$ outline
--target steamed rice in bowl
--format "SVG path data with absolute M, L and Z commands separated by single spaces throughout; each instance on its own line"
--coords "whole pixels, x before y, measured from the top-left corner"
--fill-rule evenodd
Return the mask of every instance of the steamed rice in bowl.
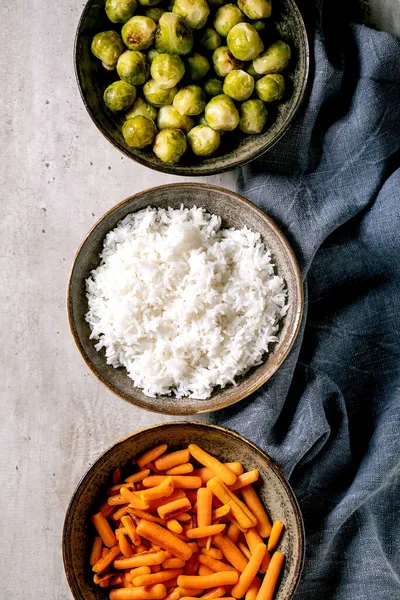
M 263 243 L 259 234 L 247 229 L 221 229 L 221 218 L 200 208 L 161 209 L 149 208 L 127 215 L 105 238 L 99 266 L 86 281 L 89 310 L 85 315 L 98 351 L 104 348 L 107 362 L 116 368 L 124 367 L 136 386 L 148 396 L 167 395 L 204 399 L 210 396 L 214 387 L 232 384 L 252 367 L 261 364 L 274 343 L 282 320 L 288 309 L 286 283 L 275 271 L 270 253 Z

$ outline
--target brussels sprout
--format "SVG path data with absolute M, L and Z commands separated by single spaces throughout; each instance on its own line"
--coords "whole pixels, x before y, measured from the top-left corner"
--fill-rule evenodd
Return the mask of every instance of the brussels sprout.
M 106 0 L 105 7 L 105 11 L 110 21 L 114 23 L 124 23 L 130 19 L 135 13 L 137 6 L 137 0 Z
M 160 18 L 165 11 L 165 9 L 154 7 L 155 8 L 150 8 L 145 12 L 145 16 L 152 19 L 155 23 L 158 23 Z
M 197 53 L 195 53 L 187 58 L 187 71 L 188 77 L 192 80 L 197 80 L 201 79 L 206 75 L 210 68 L 209 62 L 207 58 Z
M 152 120 L 140 115 L 138 115 L 125 121 L 122 127 L 122 133 L 127 144 L 131 147 L 141 149 L 153 143 L 156 133 L 156 128 L 154 123 Z
M 168 129 L 179 129 L 183 131 L 188 132 L 194 127 L 194 122 L 192 118 L 186 115 L 182 115 L 178 112 L 174 106 L 165 106 L 160 109 L 158 115 L 157 123 L 159 130 Z
M 259 79 L 262 75 L 258 74 L 255 70 L 253 64 L 251 63 L 253 62 L 249 63 L 247 67 L 246 72 L 250 75 L 255 79 Z
M 164 129 L 157 134 L 153 147 L 153 150 L 160 160 L 167 163 L 178 163 L 180 159 L 186 151 L 187 147 L 187 142 L 185 134 L 180 129 Z
M 208 95 L 212 97 L 217 95 L 222 94 L 223 88 L 223 82 L 220 80 L 216 78 L 209 78 L 204 84 L 204 90 Z
M 155 42 L 156 48 L 159 52 L 172 54 L 183 55 L 189 54 L 192 50 L 193 46 L 193 35 L 191 30 L 181 17 L 171 12 L 166 12 L 160 18 L 158 27 L 156 31 L 156 40 Z
M 289 45 L 286 42 L 279 40 L 272 44 L 268 49 L 253 60 L 253 66 L 256 72 L 260 74 L 280 73 L 287 66 L 291 56 L 291 50 Z
M 157 109 L 150 105 L 146 101 L 139 97 L 135 101 L 132 106 L 126 111 L 125 116 L 126 119 L 130 119 L 136 116 L 143 116 L 154 121 L 156 120 L 157 116 Z
M 217 32 L 213 29 L 207 26 L 204 30 L 200 38 L 200 43 L 206 50 L 213 51 L 221 45 L 221 38 Z
M 241 22 L 245 21 L 245 16 L 237 5 L 231 4 L 226 4 L 217 10 L 214 20 L 214 28 L 221 36 L 226 37 L 231 29 L 236 25 Z
M 220 144 L 220 134 L 206 125 L 198 125 L 189 132 L 187 137 L 189 145 L 194 154 L 201 156 L 208 156 L 214 153 L 218 148 Z
M 227 37 L 227 44 L 230 51 L 238 60 L 247 61 L 255 58 L 263 51 L 264 46 L 258 33 L 252 25 L 248 23 L 240 23 L 234 26 L 230 31 Z
M 231 98 L 221 93 L 220 95 L 213 97 L 208 103 L 205 108 L 205 116 L 208 126 L 216 130 L 231 131 L 235 129 L 239 122 L 239 114 Z
M 123 52 L 125 50 L 123 42 L 119 34 L 115 31 L 105 31 L 95 35 L 92 41 L 91 50 L 94 56 L 102 61 L 103 66 L 108 70 L 113 70 L 116 66 L 119 57 Z
M 255 28 L 258 33 L 264 33 L 266 29 L 266 25 L 264 21 L 260 19 L 256 20 L 253 20 L 252 23 L 253 27 Z
M 127 47 L 132 50 L 143 50 L 148 48 L 152 45 L 156 28 L 155 22 L 151 19 L 145 16 L 135 16 L 123 25 L 121 33 L 124 42 Z
M 154 7 L 158 5 L 163 0 L 138 0 L 140 5 L 146 7 Z
M 281 75 L 277 74 L 268 74 L 263 77 L 256 82 L 256 92 L 260 99 L 266 102 L 271 102 L 275 101 L 280 100 L 283 95 L 285 88 L 285 84 L 284 79 Z
M 119 58 L 117 64 L 117 73 L 122 80 L 132 85 L 143 85 L 148 78 L 149 74 L 149 69 L 146 56 L 142 53 L 138 51 L 126 50 Z
M 198 125 L 203 125 L 208 126 L 204 113 L 203 113 L 198 117 L 197 122 Z
M 238 0 L 238 5 L 245 15 L 251 19 L 259 19 L 268 18 L 271 14 L 271 0 Z
M 239 127 L 242 132 L 246 134 L 258 134 L 262 132 L 268 117 L 268 112 L 262 100 L 256 99 L 252 99 L 244 102 L 240 105 L 239 112 L 240 116 Z
M 185 115 L 194 116 L 198 115 L 204 110 L 205 104 L 204 92 L 198 85 L 190 85 L 181 89 L 180 89 L 174 98 L 173 105 L 181 115 Z
M 243 63 L 235 58 L 232 54 L 227 46 L 221 46 L 215 50 L 212 57 L 214 68 L 217 75 L 221 77 L 225 77 L 229 72 L 236 69 L 240 69 L 243 67 Z
M 107 107 L 114 112 L 124 110 L 132 105 L 136 97 L 136 91 L 135 87 L 126 82 L 118 80 L 112 83 L 106 89 L 103 96 L 104 101 Z
M 206 23 L 210 10 L 206 0 L 175 0 L 173 8 L 173 12 L 181 17 L 191 29 L 201 29 Z
M 240 102 L 248 99 L 254 91 L 254 78 L 243 70 L 233 70 L 225 78 L 223 86 L 223 93 Z
M 167 89 L 174 87 L 182 78 L 185 72 L 185 67 L 181 58 L 177 55 L 165 54 L 160 54 L 154 58 L 151 64 L 151 76 L 157 83 L 160 88 Z
M 172 104 L 174 98 L 178 90 L 177 87 L 166 89 L 160 87 L 158 83 L 155 80 L 151 79 L 145 83 L 143 87 L 143 93 L 147 102 L 153 106 L 160 107 Z
M 160 55 L 160 52 L 154 48 L 153 48 L 149 50 L 147 56 L 149 63 L 151 64 L 154 59 L 155 58 Z

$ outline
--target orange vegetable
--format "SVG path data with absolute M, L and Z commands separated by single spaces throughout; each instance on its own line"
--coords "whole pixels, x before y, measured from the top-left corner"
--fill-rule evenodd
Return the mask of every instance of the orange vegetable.
M 279 520 L 277 520 L 273 523 L 268 542 L 268 551 L 273 551 L 277 545 L 281 537 L 284 528 L 284 524 Z
M 224 524 L 217 524 L 201 527 L 195 528 L 187 530 L 186 533 L 187 537 L 191 539 L 200 538 L 216 535 L 220 533 L 225 529 L 226 525 Z
M 172 570 L 161 571 L 157 573 L 148 574 L 135 577 L 132 581 L 133 587 L 139 587 L 157 584 L 158 583 L 162 583 L 170 579 L 173 579 L 177 577 L 182 574 L 182 569 L 170 569 Z
M 231 593 L 234 597 L 238 599 L 243 597 L 246 593 L 250 587 L 259 570 L 261 564 L 267 550 L 266 545 L 262 543 L 258 545 L 250 559 L 244 570 L 241 574 L 237 583 L 233 588 Z
M 248 547 L 244 544 L 240 542 L 238 543 L 238 547 L 243 554 L 246 558 L 248 560 L 250 560 L 251 556 L 251 553 Z
M 211 455 L 195 444 L 190 444 L 188 447 L 190 454 L 199 462 L 213 471 L 216 476 L 219 476 L 226 485 L 232 485 L 236 482 L 237 476 L 227 467 L 216 458 Z
M 183 463 L 185 464 L 178 465 L 169 469 L 165 470 L 166 475 L 183 475 L 191 473 L 194 471 L 194 466 L 190 463 Z
M 284 556 L 281 552 L 277 551 L 272 555 L 271 560 L 255 600 L 272 600 L 278 580 L 284 561 Z
M 218 498 L 222 503 L 230 506 L 232 514 L 238 522 L 243 528 L 249 528 L 256 525 L 256 520 L 250 512 L 250 516 L 247 510 L 245 510 L 245 505 L 236 498 L 219 477 L 214 477 L 207 482 L 207 486 Z
M 210 590 L 201 597 L 208 600 L 212 600 L 218 598 L 224 597 L 226 593 L 226 589 L 222 586 L 220 586 Z
M 129 502 L 132 507 L 141 510 L 146 510 L 149 506 L 148 502 L 141 496 L 142 492 L 133 492 L 125 488 L 121 488 L 120 492 L 122 497 L 124 498 L 125 502 Z M 111 497 L 109 501 L 113 499 Z
M 197 489 L 201 487 L 202 483 L 200 477 L 192 476 L 193 475 L 182 476 L 177 475 L 168 477 L 172 477 L 174 488 L 187 490 L 188 489 Z M 157 486 L 164 480 L 169 476 L 152 475 L 148 477 L 143 480 L 143 485 L 148 488 Z
M 120 549 L 121 553 L 126 557 L 133 555 L 133 549 L 131 545 L 127 540 L 125 536 L 125 533 L 120 530 L 117 530 L 116 535 Z
M 96 573 L 100 573 L 106 569 L 114 560 L 120 553 L 120 549 L 118 544 L 110 549 L 108 551 L 105 555 L 101 557 L 98 561 L 91 569 Z
M 141 519 L 145 519 L 145 520 L 164 525 L 164 521 L 148 512 L 133 508 L 129 506 L 128 505 L 127 510 L 129 514 Z
M 207 488 L 200 488 L 197 492 L 197 519 L 198 527 L 202 527 L 211 525 L 212 507 L 212 492 Z
M 167 529 L 168 529 L 174 533 L 179 534 L 181 534 L 183 530 L 183 528 L 181 524 L 175 519 L 169 519 L 166 524 L 167 524 Z
M 253 471 L 246 472 L 237 477 L 236 483 L 229 487 L 232 491 L 240 489 L 257 481 L 259 477 L 259 471 L 257 470 L 251 470 Z
M 145 478 L 150 474 L 150 470 L 148 469 L 144 469 L 146 470 L 142 470 L 135 474 L 131 475 L 124 480 L 127 482 L 136 483 L 141 481 Z
M 187 498 L 183 498 L 181 499 L 175 500 L 171 502 L 164 504 L 157 508 L 157 511 L 161 519 L 170 518 L 191 508 L 191 504 Z
M 102 513 L 97 513 L 91 517 L 92 522 L 102 540 L 104 545 L 108 547 L 112 547 L 117 544 L 117 540 L 114 533 L 111 528 L 109 523 Z
M 140 545 L 141 541 L 136 531 L 136 529 L 131 517 L 128 515 L 121 517 L 121 522 L 125 528 L 128 536 L 129 536 L 133 544 L 136 546 Z
M 175 556 L 184 560 L 188 560 L 192 555 L 192 550 L 189 545 L 178 538 L 172 533 L 159 525 L 142 519 L 137 526 L 137 534 L 157 544 L 170 552 Z
M 194 471 L 193 470 L 193 475 L 198 476 L 202 479 L 203 484 L 206 484 L 208 480 L 209 480 L 215 476 L 215 473 L 209 467 L 203 467 Z M 229 463 L 222 463 L 237 475 L 237 476 L 243 473 L 244 469 L 242 464 L 237 462 L 233 462 Z
M 260 587 L 261 585 L 261 580 L 257 577 L 255 577 L 247 592 L 245 596 L 245 600 L 256 600 L 257 595 Z
M 142 567 L 137 567 L 133 569 L 131 569 L 130 574 L 130 575 L 132 579 L 137 576 L 151 573 L 151 568 L 148 566 L 140 566 Z
M 239 576 L 237 572 L 229 571 L 224 572 L 220 572 L 205 576 L 194 576 L 180 575 L 178 578 L 178 585 L 181 587 L 187 587 L 197 589 L 206 589 L 210 587 L 215 587 L 229 585 L 234 585 L 237 583 Z
M 232 542 L 237 543 L 238 540 L 240 535 L 240 529 L 233 523 L 231 523 L 228 528 L 226 535 Z
M 163 454 L 164 454 L 168 447 L 167 444 L 161 444 L 151 449 L 140 456 L 136 461 L 139 468 L 142 468 L 149 463 L 155 460 Z
M 102 555 L 102 540 L 100 536 L 96 536 L 93 543 L 89 562 L 90 565 L 93 566 L 99 561 Z
M 206 566 L 215 572 L 229 571 L 238 572 L 234 567 L 220 560 L 218 560 L 206 555 L 199 555 L 199 563 Z
M 136 554 L 130 557 L 126 558 L 121 558 L 114 560 L 113 564 L 114 568 L 119 569 L 131 569 L 142 566 L 149 566 L 161 564 L 166 558 L 165 553 L 163 550 L 156 552 L 145 552 L 140 554 Z
M 181 559 L 173 557 L 169 558 L 168 558 L 162 563 L 162 567 L 165 569 L 180 569 L 184 567 L 185 565 L 185 561 Z
M 128 511 L 128 507 L 125 505 L 118 509 L 112 516 L 112 518 L 116 521 L 120 520 L 122 517 L 122 516 L 126 515 Z M 110 507 L 113 509 L 114 509 L 114 507 Z
M 130 587 L 126 588 L 115 589 L 110 592 L 110 600 L 159 600 L 163 599 L 166 595 L 166 590 L 165 586 L 161 584 L 159 584 L 146 588 L 139 588 L 141 587 L 134 588 Z
M 248 562 L 244 556 L 234 543 L 228 538 L 222 535 L 223 534 L 219 534 L 213 537 L 213 544 L 219 548 L 228 562 L 239 571 L 242 573 Z
M 223 558 L 223 554 L 222 554 L 221 550 L 215 548 L 205 549 L 207 548 L 202 548 L 201 550 L 201 554 L 208 556 L 215 559 L 220 560 Z
M 212 511 L 212 521 L 222 518 L 226 516 L 230 513 L 231 509 L 230 505 L 225 504 L 220 507 Z
M 188 449 L 182 449 L 162 456 L 154 461 L 156 468 L 162 471 L 168 470 L 176 466 L 184 463 L 188 463 L 190 459 L 190 454 Z
M 257 520 L 256 526 L 259 533 L 262 538 L 265 538 L 269 536 L 271 531 L 271 525 L 267 515 L 263 506 L 260 500 L 253 487 L 251 485 L 241 488 L 240 492 L 245 503 L 251 512 L 253 513 Z

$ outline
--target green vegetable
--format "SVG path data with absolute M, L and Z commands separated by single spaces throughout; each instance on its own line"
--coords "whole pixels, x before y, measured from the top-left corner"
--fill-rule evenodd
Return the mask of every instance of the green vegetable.
M 110 21 L 114 23 L 124 23 L 130 19 L 135 13 L 137 6 L 137 0 L 106 0 L 105 7 L 105 11 Z
M 240 118 L 239 127 L 242 132 L 246 134 L 257 134 L 261 133 L 266 123 L 268 116 L 268 112 L 262 100 L 256 99 L 252 99 L 242 103 L 239 109 Z
M 146 56 L 138 51 L 128 50 L 123 53 L 120 56 L 117 63 L 117 73 L 122 80 L 132 85 L 143 85 L 148 78 L 149 74 L 149 69 Z
M 279 40 L 272 44 L 268 49 L 253 60 L 253 66 L 256 72 L 260 74 L 280 73 L 282 71 L 287 67 L 291 56 L 291 50 L 289 45 L 285 41 Z
M 217 95 L 222 94 L 223 88 L 223 82 L 220 80 L 216 78 L 209 78 L 204 84 L 204 89 L 206 93 L 207 94 L 212 97 Z
M 226 37 L 231 29 L 236 25 L 241 22 L 245 21 L 245 16 L 240 9 L 234 4 L 226 4 L 217 10 L 214 20 L 214 28 L 221 36 Z
M 139 97 L 135 101 L 132 106 L 125 114 L 126 119 L 131 119 L 136 116 L 143 116 L 154 121 L 157 119 L 157 109 L 150 105 L 146 101 Z
M 187 142 L 185 134 L 180 129 L 164 129 L 157 134 L 153 147 L 153 150 L 160 160 L 166 163 L 170 163 L 174 164 L 178 163 L 180 159 L 186 151 L 187 147 Z
M 229 72 L 236 69 L 240 69 L 243 67 L 243 63 L 235 58 L 227 46 L 221 46 L 215 50 L 212 56 L 213 63 L 216 74 L 221 77 L 225 77 Z
M 263 51 L 264 46 L 258 33 L 252 25 L 248 23 L 239 23 L 232 28 L 228 34 L 227 39 L 227 44 L 230 51 L 238 60 L 247 61 L 254 59 Z
M 187 58 L 187 73 L 188 77 L 192 80 L 197 80 L 201 79 L 206 75 L 210 68 L 209 62 L 207 58 L 197 53 L 195 53 Z
M 239 114 L 231 98 L 221 93 L 220 95 L 213 97 L 208 103 L 205 108 L 205 116 L 207 123 L 211 128 L 216 130 L 231 131 L 235 129 L 239 122 Z
M 149 62 L 151 65 L 151 63 L 154 59 L 156 57 L 160 55 L 160 52 L 154 48 L 153 48 L 149 50 L 147 56 Z
M 262 76 L 256 72 L 254 68 L 252 61 L 251 63 L 249 63 L 247 67 L 246 72 L 250 75 L 255 79 L 258 79 Z
M 181 55 L 189 54 L 192 50 L 193 46 L 193 35 L 190 28 L 180 16 L 171 12 L 166 12 L 160 18 L 158 27 L 156 31 L 156 42 L 155 40 L 156 49 L 160 52 Z
M 175 0 L 173 7 L 173 12 L 183 18 L 187 25 L 192 29 L 201 29 L 206 23 L 210 10 L 206 0 Z
M 116 66 L 119 57 L 123 52 L 125 50 L 123 42 L 119 34 L 115 31 L 105 31 L 95 35 L 92 41 L 91 50 L 94 56 L 102 61 L 103 66 L 108 70 L 113 70 Z
M 263 77 L 256 82 L 256 92 L 260 99 L 266 102 L 271 102 L 279 100 L 282 98 L 285 88 L 285 84 L 284 79 L 281 75 L 277 74 L 268 74 Z
M 154 7 L 158 5 L 163 0 L 138 0 L 140 5 L 146 7 Z
M 155 23 L 158 23 L 160 18 L 165 11 L 165 9 L 154 7 L 155 8 L 150 8 L 145 12 L 145 16 L 152 19 Z
M 112 83 L 106 89 L 103 96 L 104 101 L 107 107 L 114 112 L 125 110 L 132 105 L 136 97 L 136 91 L 135 87 L 126 82 L 118 80 Z
M 143 91 L 145 98 L 149 104 L 154 106 L 159 107 L 172 104 L 174 98 L 178 90 L 177 87 L 166 89 L 160 87 L 158 83 L 155 80 L 151 79 L 147 81 L 143 87 Z
M 206 50 L 213 51 L 221 45 L 221 38 L 217 32 L 212 28 L 206 27 L 203 32 L 200 38 L 200 43 Z
M 206 125 L 198 125 L 189 132 L 187 137 L 189 145 L 194 154 L 201 156 L 208 156 L 214 153 L 218 148 L 220 144 L 220 134 Z
M 157 125 L 160 130 L 167 129 L 179 129 L 187 133 L 194 127 L 194 122 L 192 118 L 186 115 L 182 115 L 178 112 L 174 106 L 165 106 L 160 109 L 158 114 Z
M 156 27 L 156 23 L 151 19 L 145 16 L 134 16 L 123 25 L 121 34 L 124 42 L 127 47 L 132 50 L 143 50 L 149 48 L 153 43 Z
M 253 92 L 254 88 L 254 78 L 243 70 L 232 70 L 225 78 L 223 86 L 223 93 L 240 102 L 247 100 Z
M 200 114 L 203 110 L 205 106 L 204 92 L 198 85 L 190 85 L 180 89 L 175 96 L 173 100 L 173 105 L 181 115 L 195 116 Z
M 256 20 L 253 20 L 252 23 L 253 27 L 257 30 L 258 33 L 264 33 L 266 29 L 266 25 L 264 21 L 260 19 Z
M 184 75 L 185 71 L 185 66 L 180 56 L 163 53 L 165 54 L 160 54 L 154 58 L 151 64 L 151 76 L 161 88 L 168 89 L 177 85 Z
M 261 19 L 270 17 L 271 13 L 271 0 L 238 0 L 238 5 L 247 17 L 251 19 Z
M 122 127 L 122 133 L 128 146 L 138 149 L 141 149 L 153 143 L 156 133 L 156 128 L 154 123 L 152 120 L 140 115 L 138 115 L 125 121 Z

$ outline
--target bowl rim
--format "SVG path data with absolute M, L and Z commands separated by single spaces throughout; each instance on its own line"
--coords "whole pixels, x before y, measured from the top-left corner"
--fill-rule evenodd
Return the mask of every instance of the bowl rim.
M 188 427 L 195 426 L 219 431 L 232 437 L 247 445 L 264 460 L 273 471 L 286 491 L 293 509 L 300 539 L 300 553 L 295 568 L 296 575 L 291 593 L 287 600 L 292 600 L 298 588 L 304 567 L 305 557 L 305 530 L 303 516 L 296 496 L 291 485 L 282 470 L 270 456 L 256 444 L 235 431 L 218 425 L 196 421 L 174 421 L 157 424 L 140 429 L 119 439 L 100 454 L 85 472 L 78 482 L 73 492 L 67 507 L 63 523 L 62 538 L 61 542 L 64 570 L 70 590 L 75 600 L 84 600 L 80 594 L 72 570 L 69 566 L 68 545 L 68 531 L 74 510 L 77 497 L 91 472 L 96 466 L 98 462 L 127 440 L 141 434 L 166 427 Z
M 128 151 L 124 146 L 112 137 L 94 115 L 85 96 L 79 72 L 79 65 L 78 48 L 83 21 L 94 0 L 87 0 L 79 19 L 75 35 L 73 50 L 74 73 L 81 98 L 88 114 L 104 138 L 123 154 L 135 162 L 150 169 L 165 173 L 184 177 L 188 176 L 199 177 L 224 173 L 243 166 L 260 157 L 274 146 L 290 128 L 303 102 L 308 82 L 310 70 L 310 47 L 307 29 L 301 12 L 295 0 L 286 0 L 300 25 L 301 36 L 304 47 L 304 74 L 300 86 L 297 100 L 285 119 L 282 126 L 268 144 L 255 151 L 250 158 L 241 158 L 238 152 L 238 157 L 227 165 L 219 167 L 211 165 L 206 169 L 199 172 L 196 166 L 187 166 L 182 173 L 182 166 L 160 162 L 151 165 L 148 160 Z
M 126 198 L 107 210 L 94 224 L 82 240 L 74 256 L 69 274 L 66 295 L 66 308 L 69 328 L 76 347 L 91 373 L 109 390 L 122 399 L 131 404 L 148 411 L 157 413 L 178 416 L 207 413 L 222 409 L 237 403 L 252 394 L 269 380 L 275 374 L 287 357 L 293 346 L 298 334 L 302 321 L 304 306 L 304 291 L 300 268 L 294 252 L 287 239 L 273 219 L 253 203 L 236 192 L 215 185 L 190 182 L 181 182 L 162 185 L 142 190 Z M 75 324 L 72 307 L 72 285 L 76 261 L 84 245 L 98 226 L 106 217 L 125 204 L 133 201 L 139 196 L 155 192 L 166 187 L 171 188 L 191 188 L 209 190 L 233 197 L 249 209 L 255 212 L 265 221 L 281 241 L 293 268 L 294 279 L 298 297 L 298 305 L 294 307 L 295 313 L 293 327 L 286 333 L 285 348 L 279 360 L 269 367 L 271 368 L 249 388 L 239 393 L 240 385 L 236 387 L 236 394 L 218 405 L 198 410 L 189 408 L 185 411 L 164 409 L 151 405 L 151 397 L 147 403 L 120 390 L 112 383 L 102 376 L 92 362 L 80 340 Z

